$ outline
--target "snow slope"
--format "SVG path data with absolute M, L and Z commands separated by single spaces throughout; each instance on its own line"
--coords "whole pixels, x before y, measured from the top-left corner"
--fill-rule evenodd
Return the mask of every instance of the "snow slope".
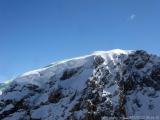
M 130 119 L 160 119 L 160 106 L 158 103 L 160 99 L 160 59 L 158 56 L 149 54 L 141 49 L 136 51 L 115 49 L 110 51 L 98 51 L 86 56 L 71 59 L 53 63 L 43 68 L 25 73 L 15 79 L 2 93 L 0 97 L 0 119 L 7 120 L 28 120 L 32 119 L 37 120 L 94 120 L 123 119 L 127 118 Z
M 11 80 L 7 80 L 9 81 L 6 81 L 2 83 L 0 83 L 0 95 L 1 95 L 3 90 L 8 86 L 9 86 L 9 85 L 11 82 Z

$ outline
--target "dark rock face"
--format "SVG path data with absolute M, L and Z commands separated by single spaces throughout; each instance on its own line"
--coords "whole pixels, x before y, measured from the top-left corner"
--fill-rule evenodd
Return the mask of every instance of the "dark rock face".
M 105 61 L 103 57 L 99 56 L 95 56 L 94 59 L 94 66 L 96 67 L 102 64 L 103 64 L 104 60 Z
M 60 90 L 55 90 L 52 92 L 51 93 L 48 98 L 48 101 L 52 103 L 57 103 L 63 96 Z
M 143 68 L 148 61 L 149 61 L 150 55 L 146 53 L 146 52 L 142 50 L 139 50 L 134 53 L 131 53 L 128 58 L 128 59 L 125 60 L 124 63 L 129 66 L 133 66 L 134 64 L 134 68 L 135 66 L 138 70 L 139 69 Z
M 147 115 L 153 115 L 149 113 L 152 113 L 158 116 L 160 112 L 157 113 L 160 107 L 157 102 L 160 98 L 160 58 L 156 56 L 148 54 L 148 53 L 142 50 L 138 50 L 127 54 L 120 54 L 112 56 L 112 59 L 105 58 L 100 55 L 94 56 L 94 57 L 90 66 L 85 67 L 86 63 L 82 65 L 83 67 L 75 67 L 68 68 L 62 71 L 62 72 L 59 76 L 54 74 L 46 80 L 47 78 L 43 77 L 40 79 L 44 80 L 43 86 L 32 83 L 24 84 L 23 85 L 17 82 L 13 82 L 10 87 L 5 90 L 0 98 L 0 119 L 11 119 L 16 118 L 16 120 L 83 120 L 108 120 L 112 119 L 116 120 L 131 119 L 130 116 L 135 116 L 141 114 L 142 116 Z M 83 89 L 78 87 L 83 83 L 84 79 L 86 79 L 84 83 Z M 89 76 L 86 75 L 89 70 L 93 70 Z M 78 82 L 79 86 L 75 84 L 75 81 Z M 29 79 L 33 79 L 30 76 Z M 12 96 L 13 94 L 18 96 Z M 84 75 L 86 77 L 81 77 Z
M 65 80 L 70 78 L 76 74 L 79 70 L 81 67 L 77 68 L 76 68 L 65 70 L 61 78 L 59 79 L 61 80 Z
M 160 81 L 160 64 L 159 66 L 154 66 L 156 67 L 152 70 L 151 77 L 151 78 L 156 80 L 159 81 Z

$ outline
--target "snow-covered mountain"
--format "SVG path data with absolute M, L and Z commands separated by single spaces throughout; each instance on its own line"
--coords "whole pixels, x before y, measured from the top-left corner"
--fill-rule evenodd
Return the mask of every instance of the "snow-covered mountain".
M 132 51 L 128 51 L 116 49 L 111 51 L 102 51 L 94 52 L 93 54 L 81 57 L 54 63 L 40 69 L 25 73 L 14 80 L 3 91 L 0 97 L 0 119 L 3 120 L 114 120 L 126 119 L 139 120 L 159 120 L 160 118 L 160 57 L 148 53 L 142 50 Z

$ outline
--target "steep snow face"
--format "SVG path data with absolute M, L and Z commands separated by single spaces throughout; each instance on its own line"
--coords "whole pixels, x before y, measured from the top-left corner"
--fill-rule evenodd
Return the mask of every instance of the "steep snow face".
M 43 68 L 25 73 L 14 80 L 2 93 L 0 97 L 0 119 L 9 120 L 22 120 L 20 119 L 28 120 L 32 119 L 51 120 L 103 120 L 115 117 L 117 120 L 126 118 L 135 119 L 147 119 L 147 117 L 159 119 L 160 110 L 160 106 L 158 103 L 160 99 L 159 94 L 160 96 L 160 58 L 154 55 L 151 55 L 142 50 L 138 51 L 125 50 L 115 49 L 117 50 L 105 51 L 98 51 L 86 56 L 71 59 L 53 63 Z

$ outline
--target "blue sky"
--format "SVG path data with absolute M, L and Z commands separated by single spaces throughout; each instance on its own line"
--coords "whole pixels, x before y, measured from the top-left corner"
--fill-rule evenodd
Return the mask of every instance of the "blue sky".
M 94 51 L 101 50 L 107 50 L 119 48 L 122 49 L 143 49 L 153 53 L 160 54 L 160 6 L 160 0 L 0 0 L 0 81 L 13 78 L 24 72 L 44 66 L 52 62 L 82 55 L 88 54 Z

